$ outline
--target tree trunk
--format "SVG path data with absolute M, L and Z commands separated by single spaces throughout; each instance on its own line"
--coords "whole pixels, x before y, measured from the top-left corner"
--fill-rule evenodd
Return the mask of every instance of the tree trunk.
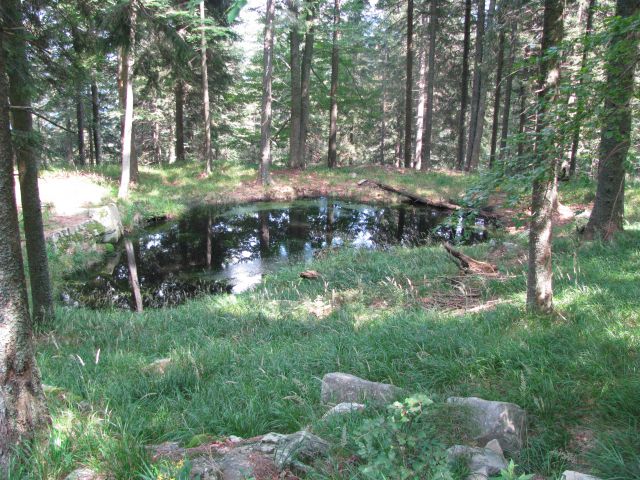
M 331 83 L 330 96 L 331 100 L 330 115 L 329 140 L 328 155 L 328 168 L 334 168 L 337 164 L 337 121 L 338 113 L 337 96 L 338 82 L 339 50 L 338 44 L 340 15 L 340 0 L 334 0 L 334 19 L 332 43 L 331 72 Z
M 99 94 L 95 76 L 92 79 L 91 87 L 92 103 L 92 129 L 94 149 L 95 159 L 95 164 L 98 165 L 101 163 L 102 146 L 101 132 L 100 111 Z
M 502 119 L 502 128 L 501 133 L 499 158 L 504 159 L 505 151 L 509 131 L 509 127 L 511 106 L 511 98 L 513 87 L 513 81 L 514 75 L 512 69 L 515 61 L 515 57 L 517 37 L 517 24 L 514 20 L 510 38 L 510 51 L 506 68 L 507 74 L 507 79 L 505 87 L 505 92 L 504 109 Z
M 26 245 L 34 322 L 38 323 L 54 319 L 54 312 L 42 215 L 38 183 L 38 168 L 37 145 L 34 144 L 31 108 L 31 98 L 30 91 L 32 82 L 29 70 L 20 2 L 16 0 L 10 0 L 5 8 L 5 20 L 13 34 L 5 37 L 6 44 L 9 55 L 8 60 L 9 98 L 13 106 L 20 107 L 13 110 L 13 134 L 19 140 L 15 146 L 15 156 L 18 168 L 25 240 Z
M 37 430 L 47 426 L 49 419 L 39 372 L 35 361 L 33 336 L 29 314 L 14 187 L 13 159 L 9 121 L 8 93 L 4 52 L 4 32 L 0 29 L 0 205 L 0 268 L 0 406 L 0 471 L 5 472 L 13 455 L 15 447 L 22 441 L 32 437 Z M 20 20 L 18 3 L 14 1 L 9 5 L 3 4 L 5 20 Z M 12 37 L 17 36 L 14 30 Z
M 271 144 L 272 100 L 272 87 L 273 53 L 274 35 L 273 28 L 275 13 L 275 0 L 267 0 L 263 50 L 264 60 L 264 65 L 262 87 L 261 124 L 261 142 L 260 177 L 262 185 L 266 185 L 270 184 Z
M 429 169 L 431 166 L 431 161 L 432 141 L 431 143 L 433 120 L 434 98 L 435 66 L 436 38 L 437 28 L 437 0 L 431 0 L 430 10 L 429 31 L 429 49 L 428 64 L 427 87 L 427 97 L 425 117 L 425 126 L 423 134 L 424 151 L 423 154 L 422 169 Z
M 469 65 L 470 37 L 471 13 L 471 0 L 465 0 L 465 7 L 464 33 L 463 50 L 463 59 L 461 85 L 461 103 L 458 122 L 458 138 L 456 168 L 459 170 L 463 169 L 465 154 L 465 135 L 466 113 L 468 102 Z
M 316 6 L 314 0 L 312 0 L 306 3 L 308 9 L 306 18 L 307 28 L 302 59 L 301 76 L 301 110 L 300 133 L 299 151 L 300 161 L 300 167 L 304 168 L 307 156 L 308 156 L 307 140 L 309 124 L 310 110 L 310 77 L 315 37 L 314 30 L 315 12 Z
M 602 128 L 600 141 L 597 190 L 594 205 L 586 230 L 589 236 L 599 235 L 604 239 L 611 239 L 613 234 L 623 229 L 625 182 L 625 163 L 630 144 L 632 116 L 631 105 L 634 87 L 634 72 L 637 61 L 638 45 L 638 32 L 630 32 L 625 34 L 619 33 L 614 36 L 609 44 L 606 59 L 607 85 L 605 102 L 601 117 Z M 630 17 L 640 12 L 640 0 L 617 0 L 616 15 L 622 18 Z
M 299 15 L 296 0 L 288 0 L 287 5 L 291 14 L 290 43 L 290 68 L 291 88 L 290 121 L 289 154 L 290 159 L 289 166 L 292 168 L 300 168 L 302 165 L 301 152 L 301 111 L 302 107 L 301 96 L 301 76 L 300 53 L 300 35 L 298 23 Z
M 118 194 L 118 198 L 125 199 L 128 197 L 129 189 L 129 185 L 132 179 L 132 164 L 133 130 L 134 104 L 133 94 L 133 72 L 135 49 L 135 37 L 137 11 L 132 1 L 129 8 L 130 12 L 129 44 L 121 49 L 121 66 L 122 70 L 120 98 L 124 108 L 124 116 L 122 128 L 122 146 L 121 150 L 122 158 L 122 168 L 120 185 Z
M 423 145 L 423 135 L 425 119 L 424 115 L 426 99 L 426 86 L 427 64 L 427 51 L 425 42 L 420 42 L 420 65 L 418 87 L 418 92 L 419 96 L 418 101 L 416 121 L 416 144 L 413 167 L 419 171 L 422 167 Z M 422 15 L 422 19 L 423 27 L 426 22 Z M 382 88 L 385 88 L 384 83 Z
M 86 159 L 84 139 L 84 105 L 82 96 L 82 92 L 79 87 L 76 93 L 76 109 L 77 131 L 78 153 L 78 159 L 77 166 L 86 166 Z
M 491 142 L 490 151 L 489 168 L 493 168 L 495 160 L 498 136 L 499 118 L 503 69 L 504 59 L 505 37 L 504 29 L 502 28 L 499 34 L 498 51 L 496 74 L 496 84 L 494 98 Z
M 405 95 L 405 126 L 404 141 L 404 168 L 411 168 L 412 158 L 412 151 L 411 145 L 412 139 L 412 118 L 413 100 L 412 96 L 413 86 L 413 81 L 412 77 L 413 69 L 413 18 L 414 4 L 413 0 L 407 0 L 407 25 L 406 48 L 406 72 Z
M 202 80 L 204 124 L 204 140 L 205 172 L 207 176 L 211 174 L 212 170 L 211 126 L 209 95 L 208 69 L 207 64 L 207 46 L 205 28 L 205 5 L 204 0 L 200 0 L 200 7 L 201 35 L 201 68 Z
M 526 83 L 526 70 L 519 80 L 519 109 L 518 132 L 518 137 L 519 137 L 517 149 L 517 154 L 518 158 L 522 158 L 524 151 L 524 140 L 523 136 L 525 132 L 527 116 L 526 115 L 527 94 Z
M 184 83 L 182 79 L 177 78 L 175 88 L 175 158 L 176 162 L 185 162 L 184 136 Z
M 584 107 L 584 99 L 582 96 L 582 89 L 584 82 L 584 76 L 583 72 L 586 70 L 589 51 L 589 38 L 592 32 L 593 18 L 593 13 L 595 5 L 595 0 L 589 0 L 586 12 L 586 24 L 583 39 L 584 46 L 582 54 L 580 76 L 576 101 L 576 122 L 573 130 L 571 151 L 570 158 L 569 176 L 572 177 L 575 175 L 577 162 L 577 154 L 579 143 L 581 126 L 580 122 Z
M 527 309 L 534 312 L 549 313 L 553 310 L 552 238 L 553 222 L 553 215 L 557 207 L 557 177 L 559 161 L 561 154 L 557 146 L 559 133 L 555 129 L 553 116 L 554 104 L 558 100 L 560 83 L 560 55 L 550 51 L 559 47 L 563 38 L 563 0 L 545 0 L 538 91 L 538 100 L 536 126 L 537 137 L 533 162 L 534 177 L 532 189 L 527 290 Z M 544 130 L 552 130 L 547 135 L 541 135 Z
M 477 132 L 478 113 L 481 84 L 481 74 L 483 51 L 483 43 L 485 24 L 485 0 L 477 0 L 478 10 L 476 32 L 476 39 L 473 82 L 471 102 L 471 114 L 469 126 L 469 134 L 467 139 L 466 160 L 465 170 L 469 171 L 473 168 L 472 161 L 474 154 L 474 148 L 475 136 Z

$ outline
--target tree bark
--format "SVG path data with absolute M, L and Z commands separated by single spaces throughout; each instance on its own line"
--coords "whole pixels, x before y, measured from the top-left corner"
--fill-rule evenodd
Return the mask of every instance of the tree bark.
M 177 78 L 175 88 L 175 158 L 176 162 L 185 162 L 184 136 L 184 82 L 181 78 Z
M 416 143 L 413 167 L 418 170 L 422 169 L 423 142 L 423 134 L 425 123 L 425 118 L 426 88 L 427 62 L 427 51 L 425 42 L 420 42 L 420 56 L 419 60 L 420 64 L 418 87 L 419 96 L 418 101 L 416 121 Z M 422 21 L 423 25 L 427 23 L 422 15 Z M 383 83 L 383 89 L 386 87 Z
M 36 431 L 48 425 L 49 419 L 39 371 L 34 357 L 34 342 L 29 314 L 14 187 L 13 160 L 9 122 L 8 93 L 4 52 L 4 29 L 0 29 L 0 205 L 0 267 L 0 406 L 0 472 L 6 471 L 15 447 L 21 442 L 33 436 Z M 12 14 L 10 7 L 17 7 L 17 1 L 5 6 L 4 15 Z M 17 33 L 12 31 L 12 37 Z
M 589 236 L 599 235 L 604 239 L 611 239 L 613 234 L 623 229 L 625 182 L 625 162 L 630 144 L 632 116 L 631 105 L 634 88 L 634 73 L 638 51 L 638 32 L 616 33 L 609 44 L 606 61 L 607 85 L 605 103 L 602 113 L 598 181 L 595 202 L 586 230 Z M 640 0 L 617 0 L 616 15 L 622 18 L 630 17 L 640 12 Z
M 135 311 L 139 313 L 143 313 L 143 304 L 139 281 L 137 273 L 137 267 L 134 248 L 132 242 L 128 238 L 124 240 L 129 273 L 129 276 L 134 304 Z
M 86 166 L 86 157 L 84 139 L 84 105 L 82 96 L 82 92 L 79 86 L 76 95 L 76 110 L 77 132 L 78 159 L 77 166 Z
M 437 27 L 437 6 L 438 0 L 431 0 L 430 9 L 429 32 L 429 50 L 428 63 L 427 86 L 427 96 L 425 118 L 425 126 L 423 134 L 424 151 L 423 152 L 422 169 L 428 169 L 431 167 L 432 135 L 433 119 L 434 99 L 435 65 L 436 39 Z
M 456 163 L 456 167 L 459 171 L 463 169 L 465 154 L 465 136 L 466 114 L 468 103 L 469 63 L 470 39 L 471 11 L 471 0 L 465 0 L 464 40 L 463 41 L 463 57 L 461 81 L 461 102 L 458 123 L 458 139 Z
M 310 110 L 310 78 L 315 36 L 315 26 L 314 28 L 316 4 L 314 0 L 312 0 L 306 3 L 308 9 L 306 18 L 307 28 L 305 37 L 301 71 L 301 111 L 299 153 L 300 159 L 300 167 L 304 168 L 308 153 L 307 141 L 309 124 Z
M 101 164 L 102 146 L 100 112 L 100 107 L 99 94 L 95 76 L 93 76 L 91 84 L 92 106 L 92 129 L 94 149 L 95 159 L 95 164 L 97 165 Z
M 406 67 L 405 100 L 405 111 L 404 154 L 404 168 L 411 168 L 412 158 L 412 150 L 411 146 L 412 138 L 412 131 L 413 99 L 412 93 L 413 89 L 413 81 L 412 77 L 413 69 L 413 20 L 414 4 L 413 0 L 407 0 L 407 25 L 406 48 Z
M 490 148 L 489 168 L 493 168 L 495 160 L 496 154 L 498 134 L 501 93 L 504 59 L 505 37 L 504 29 L 502 28 L 499 34 L 498 51 L 496 73 L 496 82 L 494 98 L 491 141 Z
M 25 240 L 26 246 L 34 321 L 39 323 L 46 320 L 50 321 L 54 319 L 54 312 L 50 279 L 38 183 L 38 164 L 37 147 L 34 143 L 30 92 L 32 81 L 28 64 L 25 31 L 22 25 L 22 12 L 19 0 L 8 0 L 4 14 L 6 24 L 14 34 L 5 36 L 6 45 L 9 53 L 8 61 L 9 97 L 12 105 L 16 107 L 13 111 L 13 134 L 18 140 L 15 146 L 15 157 L 18 168 Z
M 589 46 L 588 42 L 592 32 L 593 18 L 593 13 L 595 5 L 595 0 L 589 0 L 586 12 L 586 24 L 583 39 L 584 44 L 583 49 L 580 68 L 580 76 L 576 101 L 576 116 L 577 120 L 573 130 L 571 151 L 570 156 L 569 177 L 575 176 L 577 161 L 577 155 L 579 143 L 581 126 L 580 121 L 584 105 L 584 99 L 582 95 L 582 90 L 584 83 L 584 72 L 587 67 L 587 63 L 589 52 Z
M 207 176 L 211 174 L 212 170 L 211 126 L 209 95 L 208 69 L 207 62 L 207 45 L 205 27 L 205 5 L 204 0 L 200 0 L 201 43 L 201 68 L 202 80 L 204 124 L 204 142 L 205 170 L 204 172 Z
M 262 185 L 266 185 L 270 184 L 271 146 L 272 98 L 273 45 L 274 43 L 273 27 L 275 12 L 275 0 L 267 0 L 263 50 L 263 59 L 264 65 L 262 87 L 261 124 L 261 141 L 260 178 Z
M 134 111 L 133 72 L 135 49 L 135 39 L 137 11 L 132 1 L 129 7 L 130 11 L 130 23 L 128 45 L 121 48 L 121 66 L 122 70 L 120 95 L 124 110 L 124 115 L 122 129 L 122 168 L 120 185 L 118 194 L 118 198 L 123 199 L 127 199 L 129 192 L 129 185 L 132 180 L 132 159 L 133 137 L 133 123 Z
M 553 108 L 559 97 L 560 75 L 560 55 L 550 51 L 560 46 L 563 38 L 563 0 L 545 0 L 538 91 L 538 100 L 536 126 L 537 137 L 533 161 L 534 176 L 532 189 L 527 290 L 527 309 L 532 312 L 549 313 L 553 310 L 552 236 L 553 224 L 553 215 L 557 207 L 557 177 L 560 154 L 557 146 L 558 140 L 553 121 Z
M 337 123 L 338 113 L 337 96 L 338 82 L 339 50 L 338 42 L 339 34 L 340 12 L 340 0 L 334 0 L 334 20 L 332 41 L 331 74 L 331 83 L 330 96 L 331 100 L 330 115 L 329 137 L 328 156 L 328 167 L 333 168 L 337 166 Z
M 301 43 L 300 34 L 298 23 L 299 19 L 299 15 L 296 0 L 288 0 L 287 4 L 290 14 L 292 23 L 289 36 L 290 40 L 290 72 L 291 84 L 290 117 L 289 156 L 291 168 L 299 168 L 302 166 L 301 153 L 301 121 L 302 112 L 301 91 L 302 87 L 301 82 L 300 43 Z
M 513 81 L 514 75 L 512 69 L 515 61 L 515 57 L 517 36 L 517 24 L 514 20 L 510 38 L 510 51 L 506 68 L 507 74 L 507 79 L 505 87 L 505 93 L 504 108 L 502 117 L 502 121 L 499 158 L 504 159 L 505 151 L 509 131 L 509 127 L 511 107 L 511 98 L 513 87 Z
M 483 42 L 485 26 L 485 0 L 477 0 L 477 6 L 478 10 L 476 30 L 476 41 L 474 63 L 474 70 L 471 103 L 471 114 L 467 141 L 465 170 L 469 171 L 473 168 L 472 161 L 474 154 L 474 143 L 477 130 L 478 113 L 481 84 L 481 74 L 483 51 Z

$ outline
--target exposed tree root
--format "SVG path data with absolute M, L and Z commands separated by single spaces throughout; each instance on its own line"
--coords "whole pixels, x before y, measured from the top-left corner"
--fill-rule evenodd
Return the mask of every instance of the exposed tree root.
M 443 245 L 445 249 L 454 259 L 460 269 L 466 273 L 472 273 L 484 275 L 494 276 L 498 275 L 498 271 L 497 267 L 489 263 L 476 260 L 453 248 L 450 244 L 445 242 Z

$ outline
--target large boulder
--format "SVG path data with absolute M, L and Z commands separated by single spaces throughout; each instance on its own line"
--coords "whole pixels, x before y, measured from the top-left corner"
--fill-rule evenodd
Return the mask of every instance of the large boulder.
M 403 393 L 403 390 L 398 387 L 388 384 L 373 382 L 345 373 L 335 372 L 326 374 L 322 379 L 321 394 L 321 401 L 326 404 L 335 403 L 337 404 L 345 402 L 354 403 L 367 401 L 372 403 L 384 405 L 393 401 Z
M 574 471 L 566 470 L 568 471 L 564 471 L 562 475 L 561 480 L 600 480 L 599 478 L 594 476 Z
M 466 480 L 485 480 L 492 476 L 500 474 L 501 470 L 507 469 L 508 465 L 498 441 L 492 440 L 483 448 L 472 447 L 460 445 L 455 445 L 447 450 L 448 461 L 451 463 L 461 458 L 466 460 L 470 473 Z
M 97 233 L 100 235 L 102 243 L 115 243 L 122 237 L 124 230 L 120 213 L 116 205 L 112 203 L 107 205 L 89 210 L 89 216 L 92 221 L 97 223 L 101 227 Z
M 449 397 L 446 402 L 468 408 L 471 415 L 470 419 L 477 432 L 476 440 L 482 444 L 494 439 L 499 441 L 504 450 L 511 453 L 519 453 L 524 443 L 526 431 L 526 412 L 516 404 L 506 402 L 490 401 L 475 397 Z

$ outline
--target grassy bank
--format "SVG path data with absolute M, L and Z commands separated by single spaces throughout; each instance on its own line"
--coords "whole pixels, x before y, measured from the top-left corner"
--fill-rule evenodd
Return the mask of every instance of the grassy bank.
M 54 423 L 48 441 L 34 444 L 31 461 L 14 469 L 11 478 L 58 479 L 83 464 L 119 478 L 138 478 L 149 470 L 144 445 L 173 439 L 191 445 L 205 438 L 232 435 L 247 437 L 272 431 L 291 432 L 307 426 L 336 444 L 332 463 L 356 453 L 365 420 L 385 412 L 373 409 L 364 414 L 327 422 L 320 419 L 326 410 L 320 403 L 320 379 L 326 372 L 343 371 L 377 381 L 389 382 L 440 401 L 453 394 L 516 402 L 529 412 L 529 443 L 517 461 L 520 471 L 555 478 L 566 468 L 589 471 L 608 479 L 640 478 L 640 434 L 638 400 L 640 396 L 640 294 L 640 221 L 637 202 L 630 205 L 630 226 L 611 244 L 581 243 L 572 224 L 565 225 L 555 241 L 556 304 L 560 315 L 553 318 L 529 316 L 524 309 L 526 238 L 497 234 L 495 244 L 467 247 L 465 253 L 499 264 L 503 279 L 460 278 L 456 268 L 439 245 L 379 252 L 345 250 L 320 253 L 312 265 L 290 266 L 267 278 L 256 290 L 238 295 L 208 296 L 175 308 L 141 314 L 59 308 L 57 324 L 38 333 L 38 360 L 47 389 Z M 196 200 L 199 194 L 188 186 L 172 200 L 167 185 L 153 198 L 151 183 L 143 182 L 132 198 L 132 205 L 150 199 L 140 210 L 179 213 L 189 198 Z M 448 198 L 461 191 L 456 178 L 406 175 L 392 178 L 399 185 Z M 311 478 L 366 478 L 357 464 L 342 464 L 340 470 L 319 470 Z M 359 171 L 317 172 L 342 186 L 363 172 Z M 146 367 L 159 358 L 173 359 L 165 374 L 154 373 Z M 583 199 L 589 188 L 562 186 L 564 198 Z M 320 280 L 302 280 L 297 273 L 311 267 L 323 275 Z M 479 298 L 455 297 L 460 281 Z M 170 184 L 172 169 L 158 173 Z M 637 199 L 639 190 L 633 185 L 628 197 Z M 464 311 L 491 302 L 491 308 Z

